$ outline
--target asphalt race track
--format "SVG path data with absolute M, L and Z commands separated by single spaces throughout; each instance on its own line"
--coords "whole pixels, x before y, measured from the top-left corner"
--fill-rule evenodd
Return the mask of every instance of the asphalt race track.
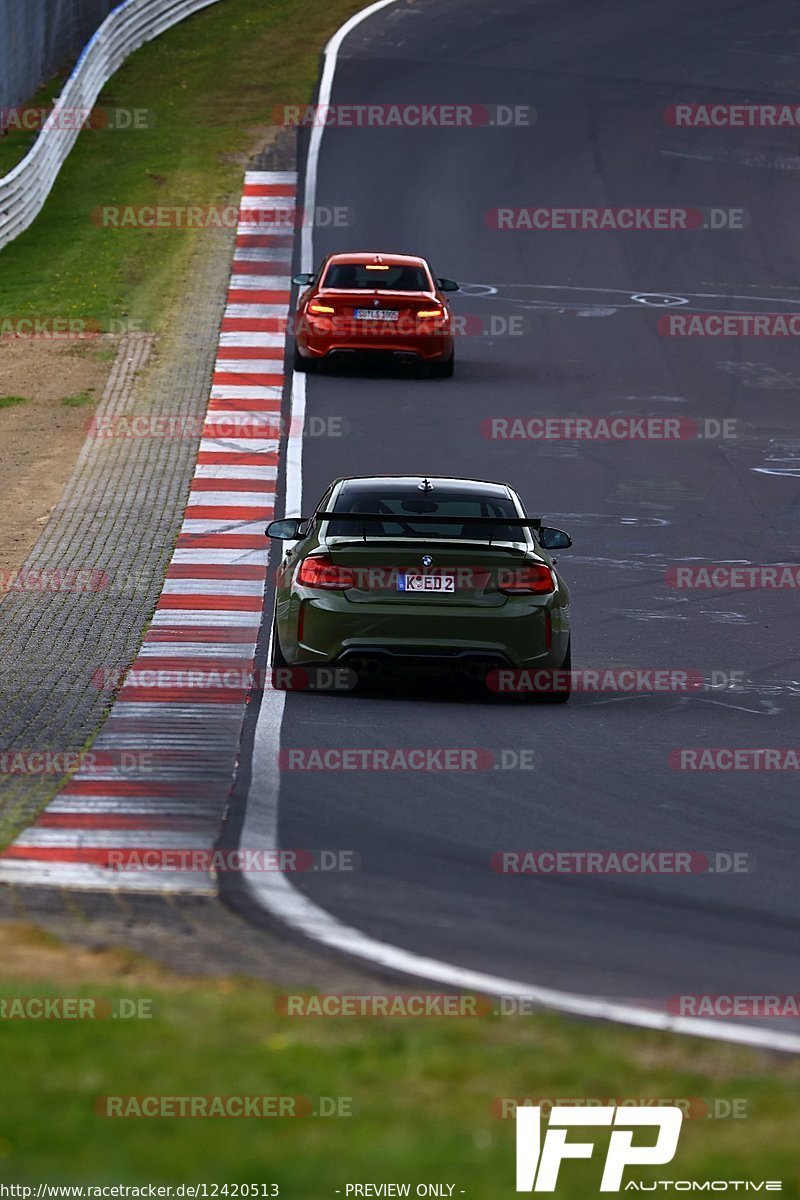
M 674 128 L 661 115 L 669 104 L 799 99 L 800 24 L 789 0 L 677 0 L 669 5 L 653 0 L 426 0 L 389 6 L 356 28 L 341 48 L 333 102 L 534 105 L 533 126 L 444 128 L 327 128 L 322 141 L 316 202 L 352 211 L 351 226 L 315 230 L 314 257 L 345 248 L 419 253 L 466 287 L 452 305 L 478 333 L 459 338 L 455 379 L 430 381 L 409 370 L 343 370 L 307 379 L 307 418 L 340 421 L 341 436 L 307 436 L 303 461 L 304 510 L 336 475 L 406 472 L 461 475 L 509 481 L 530 510 L 572 533 L 575 546 L 559 560 L 573 595 L 573 667 L 640 667 L 740 673 L 741 686 L 680 695 L 575 695 L 567 707 L 497 701 L 414 680 L 356 695 L 288 695 L 283 716 L 282 747 L 471 747 L 534 752 L 535 769 L 474 771 L 282 771 L 279 802 L 280 840 L 285 847 L 354 848 L 362 860 L 358 872 L 301 875 L 293 882 L 322 908 L 372 937 L 452 964 L 572 992 L 665 1005 L 677 993 L 785 994 L 798 991 L 800 806 L 796 771 L 675 771 L 668 757 L 678 747 L 792 747 L 798 726 L 797 596 L 793 590 L 686 591 L 669 586 L 664 575 L 674 565 L 796 563 L 800 549 L 800 361 L 791 338 L 665 337 L 658 332 L 666 295 L 688 312 L 800 313 L 800 244 L 796 216 L 800 165 L 796 129 Z M 489 867 L 494 851 L 521 850 L 684 850 L 746 853 L 747 873 L 503 876 Z M 484 437 L 481 424 L 494 417 L 613 415 L 733 420 L 736 438 L 629 441 L 501 440 Z M 743 228 L 632 232 L 497 230 L 486 213 L 502 208 L 633 206 L 744 210 Z M 523 336 L 502 332 L 512 316 Z M 254 787 L 250 807 L 267 802 Z

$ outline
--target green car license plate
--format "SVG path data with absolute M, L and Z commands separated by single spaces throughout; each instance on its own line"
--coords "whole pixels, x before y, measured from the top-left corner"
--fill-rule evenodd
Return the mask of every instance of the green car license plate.
M 399 573 L 397 579 L 397 590 L 407 593 L 455 593 L 455 576 L 449 575 L 440 575 Z

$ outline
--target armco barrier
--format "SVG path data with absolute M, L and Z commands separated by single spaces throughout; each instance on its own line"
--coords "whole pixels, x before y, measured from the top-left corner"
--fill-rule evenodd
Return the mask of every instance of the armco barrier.
M 56 178 L 78 135 L 79 129 L 63 128 L 71 122 L 58 119 L 60 110 L 87 110 L 92 108 L 102 88 L 132 52 L 184 18 L 219 0 L 125 0 L 102 23 L 85 48 L 30 152 L 10 173 L 0 179 L 0 248 L 8 244 L 32 223 L 43 206 Z

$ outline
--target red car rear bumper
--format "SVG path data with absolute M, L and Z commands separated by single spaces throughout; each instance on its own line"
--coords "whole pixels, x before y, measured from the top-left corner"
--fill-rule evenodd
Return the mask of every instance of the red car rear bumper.
M 379 326 L 365 331 L 363 324 L 349 326 L 337 323 L 319 321 L 311 322 L 307 320 L 304 328 L 298 330 L 296 338 L 298 349 L 304 357 L 320 359 L 337 352 L 364 353 L 380 352 L 406 355 L 413 354 L 425 361 L 448 359 L 452 355 L 454 346 L 452 332 L 431 326 L 430 333 L 426 330 Z

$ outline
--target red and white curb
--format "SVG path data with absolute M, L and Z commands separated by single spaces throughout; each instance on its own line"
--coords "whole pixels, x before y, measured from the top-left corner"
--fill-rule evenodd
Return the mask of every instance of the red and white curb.
M 277 214 L 296 208 L 295 172 L 247 172 L 232 269 L 209 402 L 195 472 L 177 543 L 151 627 L 86 762 L 44 812 L 0 857 L 0 882 L 93 889 L 211 893 L 217 889 L 207 865 L 231 786 L 263 604 L 268 554 L 264 525 L 274 514 L 293 238 L 290 222 L 276 220 Z M 165 850 L 190 869 L 135 868 L 136 863 L 163 864 Z M 131 866 L 113 870 L 122 858 Z

